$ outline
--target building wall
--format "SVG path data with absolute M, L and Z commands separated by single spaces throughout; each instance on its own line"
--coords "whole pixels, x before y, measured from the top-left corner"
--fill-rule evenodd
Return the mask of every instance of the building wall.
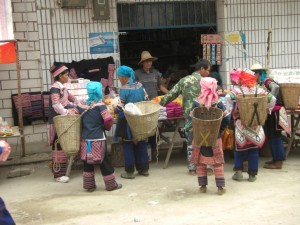
M 27 42 L 19 42 L 19 53 L 21 69 L 21 92 L 48 91 L 51 85 L 51 77 L 48 71 L 54 61 L 71 62 L 72 60 L 79 61 L 83 59 L 101 58 L 113 56 L 116 61 L 120 55 L 114 54 L 93 55 L 89 54 L 88 37 L 89 33 L 96 32 L 117 32 L 116 1 L 110 0 L 110 20 L 92 20 L 92 2 L 88 0 L 86 8 L 60 8 L 56 1 L 40 0 L 12 0 L 12 5 L 14 29 L 15 39 L 27 39 Z M 17 94 L 17 87 L 16 64 L 7 64 L 5 65 L 0 65 L 0 114 L 9 124 L 13 124 L 12 111 L 11 94 Z M 28 126 L 24 126 L 24 131 L 26 143 L 32 142 L 47 141 L 47 131 L 46 124 L 40 120 L 39 124 Z M 13 138 L 9 141 L 16 144 L 19 140 L 17 138 Z
M 100 57 L 106 57 L 109 55 L 90 55 L 87 36 L 91 32 L 118 32 L 116 12 L 116 0 L 110 0 L 110 20 L 101 21 L 99 20 L 93 21 L 91 1 L 87 1 L 88 5 L 84 8 L 62 9 L 54 1 L 42 0 L 12 0 L 13 15 L 15 38 L 21 39 L 26 38 L 28 42 L 19 42 L 21 71 L 21 80 L 22 92 L 28 92 L 48 90 L 51 83 L 51 78 L 48 70 L 54 61 L 62 61 L 69 62 L 73 60 L 78 60 Z M 242 67 L 249 67 L 254 63 L 260 63 L 266 67 L 267 43 L 267 31 L 272 28 L 272 40 L 270 68 L 299 68 L 300 64 L 299 58 L 300 48 L 298 33 L 299 33 L 300 7 L 300 1 L 294 0 L 217 0 L 218 32 L 222 34 L 230 32 L 243 31 L 246 36 L 246 59 L 244 55 L 242 44 L 229 44 L 225 41 L 223 49 L 223 64 L 221 68 L 221 74 L 225 83 L 229 84 L 228 74 L 229 68 Z M 16 64 L 8 64 L 0 66 L 0 115 L 6 119 L 9 124 L 13 124 L 12 114 L 11 95 L 17 93 Z M 47 139 L 45 123 L 24 127 L 24 131 L 26 142 L 46 141 Z M 119 55 L 114 53 L 114 59 L 118 60 Z M 12 139 L 11 142 L 17 142 L 17 139 Z M 140 2 L 144 0 L 134 0 Z
M 300 29 L 299 25 L 300 15 L 300 1 L 294 0 L 217 0 L 218 32 L 223 34 L 242 31 L 246 37 L 246 51 L 244 51 L 242 44 L 230 44 L 225 40 L 223 51 L 223 65 L 221 69 L 221 74 L 226 83 L 229 84 L 228 70 L 232 68 L 242 68 L 249 67 L 255 63 L 259 63 L 267 68 L 267 43 L 268 31 L 271 30 L 272 34 L 270 52 L 270 69 L 281 68 L 300 68 L 300 63 L 299 59 L 300 55 L 300 39 L 299 35 Z

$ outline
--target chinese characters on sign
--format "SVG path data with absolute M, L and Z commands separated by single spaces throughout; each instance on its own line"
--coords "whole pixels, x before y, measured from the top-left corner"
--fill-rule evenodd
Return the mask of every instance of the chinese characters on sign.
M 201 35 L 201 43 L 203 46 L 203 58 L 204 58 L 211 62 L 212 65 L 221 65 L 222 63 L 222 51 L 221 53 L 222 47 L 222 38 L 220 35 L 216 34 L 208 34 L 204 35 Z

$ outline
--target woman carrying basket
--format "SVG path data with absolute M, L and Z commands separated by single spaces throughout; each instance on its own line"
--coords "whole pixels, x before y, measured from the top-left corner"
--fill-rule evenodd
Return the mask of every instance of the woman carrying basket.
M 223 116 L 217 140 L 215 146 L 196 146 L 193 140 L 193 149 L 191 157 L 191 161 L 197 166 L 198 183 L 200 187 L 200 192 L 204 193 L 207 191 L 207 187 L 208 182 L 207 177 L 207 165 L 212 165 L 214 168 L 214 170 L 216 185 L 218 188 L 218 194 L 221 195 L 226 192 L 225 188 L 224 167 L 224 160 L 222 142 L 221 135 L 224 130 L 228 125 L 230 121 L 230 114 L 226 113 L 225 107 L 218 97 L 217 90 L 217 83 L 216 79 L 210 77 L 206 77 L 201 79 L 200 83 L 201 89 L 201 93 L 197 100 L 194 100 L 191 112 L 197 107 L 204 106 L 208 108 L 213 107 L 217 107 L 223 111 Z M 189 130 L 192 126 L 191 117 L 189 117 Z
M 266 133 L 272 156 L 272 160 L 265 163 L 264 168 L 269 169 L 281 169 L 283 162 L 285 158 L 285 152 L 283 142 L 281 136 L 281 131 L 284 130 L 288 133 L 292 132 L 290 126 L 285 110 L 283 106 L 282 96 L 280 94 L 280 87 L 272 78 L 267 78 L 265 69 L 259 64 L 254 64 L 249 68 L 254 71 L 257 77 L 257 82 L 263 83 L 266 88 L 276 97 L 276 104 L 271 113 L 267 118 L 266 122 L 264 126 L 265 132 Z
M 52 170 L 54 177 L 55 181 L 65 183 L 69 181 L 69 177 L 65 176 L 66 172 L 67 164 L 67 155 L 63 151 L 59 143 L 57 145 L 57 150 L 55 150 L 55 144 L 58 139 L 55 129 L 53 119 L 55 116 L 62 115 L 75 114 L 78 112 L 75 108 L 78 102 L 74 96 L 70 94 L 64 84 L 68 82 L 68 78 L 69 74 L 68 68 L 62 64 L 57 65 L 53 65 L 50 69 L 54 82 L 50 90 L 49 107 L 49 116 L 47 128 L 48 128 L 48 142 L 52 147 L 53 152 L 52 155 Z
M 106 106 L 102 101 L 103 97 L 102 90 L 102 84 L 99 82 L 89 82 L 87 85 L 88 98 L 86 102 L 88 106 L 93 106 L 85 112 L 83 108 L 81 107 L 77 107 L 80 112 L 85 114 L 82 117 L 82 123 L 81 146 L 81 158 L 84 162 L 83 177 L 83 188 L 90 192 L 94 191 L 96 187 L 95 178 L 94 165 L 98 164 L 100 168 L 103 178 L 105 185 L 106 191 L 111 191 L 122 188 L 122 185 L 117 183 L 115 179 L 115 173 L 110 161 L 107 156 L 107 148 L 105 130 L 110 130 L 113 124 L 113 117 L 109 113 Z
M 121 177 L 127 179 L 134 179 L 135 177 L 134 171 L 137 170 L 139 175 L 145 176 L 149 176 L 149 167 L 147 147 L 147 140 L 137 141 L 133 140 L 132 134 L 130 129 L 127 123 L 123 110 L 125 104 L 130 103 L 134 103 L 146 100 L 145 99 L 145 92 L 142 84 L 138 82 L 134 82 L 135 77 L 134 72 L 131 67 L 124 66 L 120 66 L 117 71 L 117 74 L 122 86 L 121 87 L 119 93 L 120 98 L 121 102 L 115 109 L 115 113 L 119 114 L 118 115 L 118 120 L 116 130 L 116 136 L 117 136 L 122 138 L 122 146 L 124 154 L 125 164 L 125 172 L 121 174 Z
M 244 126 L 241 121 L 239 115 L 238 108 L 240 111 L 238 103 L 237 107 L 234 111 L 233 116 L 235 120 L 235 138 L 236 148 L 234 154 L 234 167 L 235 173 L 232 177 L 233 180 L 241 181 L 243 180 L 243 176 L 242 172 L 244 159 L 248 161 L 248 172 L 249 176 L 248 181 L 253 182 L 255 181 L 258 170 L 259 150 L 263 145 L 265 141 L 265 134 L 263 129 L 261 125 L 255 126 Z M 267 107 L 264 112 L 255 112 L 258 113 L 266 113 L 270 114 L 276 102 L 276 98 L 272 94 L 267 92 L 263 88 L 256 84 L 256 75 L 251 71 L 242 71 L 239 78 L 241 86 L 240 87 L 236 86 L 230 93 L 225 96 L 226 100 L 226 108 L 229 113 L 231 113 L 233 109 L 233 103 L 239 95 L 246 95 L 252 94 L 267 95 Z

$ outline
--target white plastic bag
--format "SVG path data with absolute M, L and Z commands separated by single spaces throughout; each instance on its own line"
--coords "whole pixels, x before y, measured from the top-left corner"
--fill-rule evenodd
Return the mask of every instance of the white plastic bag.
M 130 113 L 134 115 L 142 115 L 142 113 L 140 109 L 135 105 L 132 103 L 127 103 L 125 106 L 125 110 Z

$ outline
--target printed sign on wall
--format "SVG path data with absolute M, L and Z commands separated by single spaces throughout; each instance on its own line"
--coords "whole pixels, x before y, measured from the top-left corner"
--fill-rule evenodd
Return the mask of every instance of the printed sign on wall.
M 114 53 L 118 53 L 118 33 L 114 32 L 104 32 L 102 33 L 89 33 L 89 40 L 90 54 L 101 54 Z
M 222 45 L 223 41 L 221 36 L 218 34 L 207 34 L 203 35 L 202 33 L 201 38 L 201 40 L 200 41 L 203 46 L 203 58 L 207 59 L 213 65 L 221 65 L 222 63 Z

